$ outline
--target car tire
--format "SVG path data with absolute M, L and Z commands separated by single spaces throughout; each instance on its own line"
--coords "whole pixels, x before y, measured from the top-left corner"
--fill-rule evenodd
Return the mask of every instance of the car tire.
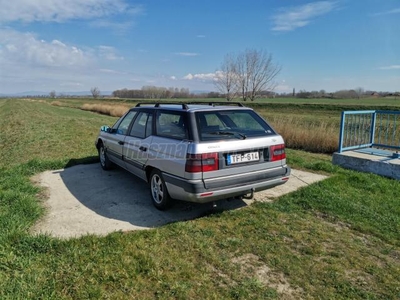
M 106 150 L 103 144 L 100 144 L 98 151 L 99 154 L 100 164 L 103 170 L 110 170 L 112 167 L 112 162 L 110 161 L 106 152 Z
M 150 189 L 151 198 L 154 206 L 159 210 L 165 210 L 169 208 L 172 204 L 172 200 L 168 192 L 165 182 L 161 173 L 159 170 L 156 169 L 152 171 L 149 179 Z

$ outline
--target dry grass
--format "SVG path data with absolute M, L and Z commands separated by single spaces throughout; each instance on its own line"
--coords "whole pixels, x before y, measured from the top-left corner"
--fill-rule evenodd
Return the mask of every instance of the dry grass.
M 118 104 L 117 105 L 105 104 L 82 104 L 84 105 L 80 108 L 83 110 L 95 112 L 106 115 L 109 115 L 115 117 L 121 117 L 127 110 L 131 108 L 130 106 Z
M 338 145 L 339 129 L 332 125 L 330 125 L 324 122 L 312 123 L 306 123 L 294 118 L 284 120 L 282 119 L 276 119 L 270 122 L 273 126 L 283 137 L 288 148 L 297 149 L 318 153 L 332 153 L 338 150 Z
M 53 106 L 63 106 L 62 102 L 58 101 L 52 101 L 51 104 Z

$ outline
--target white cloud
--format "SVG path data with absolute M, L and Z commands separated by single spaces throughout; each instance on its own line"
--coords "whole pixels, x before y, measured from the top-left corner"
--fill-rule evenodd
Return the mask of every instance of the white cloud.
M 183 56 L 192 57 L 201 55 L 199 53 L 189 52 L 178 52 L 174 54 L 177 54 L 175 55 Z
M 111 69 L 99 69 L 100 72 L 109 74 L 122 75 L 128 75 L 128 73 L 127 72 L 123 72 Z
M 170 76 L 171 81 L 172 80 L 176 80 L 177 79 L 176 76 Z
M 208 73 L 192 74 L 190 73 L 183 77 L 182 79 L 187 80 L 192 80 L 209 81 L 215 81 L 218 76 L 219 72 L 214 72 L 216 73 Z
M 52 40 L 54 41 L 50 42 L 54 45 L 64 47 L 66 47 L 66 45 L 60 41 L 56 40 Z M 44 40 L 40 40 L 44 43 L 46 42 Z
M 108 46 L 100 46 L 98 47 L 99 51 L 99 56 L 102 58 L 109 60 L 122 60 L 125 58 L 117 55 L 117 51 L 114 47 Z
M 106 20 L 97 20 L 90 22 L 90 27 L 100 28 L 104 28 L 109 29 L 113 31 L 118 34 L 124 34 L 133 27 L 134 27 L 135 23 L 136 22 L 131 21 L 123 22 L 119 23 Z
M 103 17 L 119 14 L 138 14 L 142 12 L 141 6 L 133 6 L 127 3 L 129 1 L 121 0 L 41 0 L 0 0 L 0 23 L 5 23 L 14 21 L 31 22 L 39 21 L 40 22 L 63 22 L 75 19 L 87 19 Z
M 337 2 L 333 1 L 320 1 L 316 2 L 312 2 L 304 5 L 282 8 L 278 14 L 273 17 L 274 25 L 272 29 L 274 31 L 291 31 L 297 28 L 303 27 L 307 25 L 314 19 L 320 16 L 324 15 L 328 13 L 337 7 Z
M 194 78 L 194 76 L 190 73 L 188 74 L 181 79 L 188 80 L 193 80 Z
M 395 8 L 397 9 L 394 9 L 387 11 L 377 13 L 371 14 L 374 16 L 388 15 L 393 14 L 399 14 L 400 12 L 400 8 Z
M 274 90 L 276 92 L 291 92 L 292 90 L 292 88 L 287 85 L 283 84 L 280 84 L 276 86 Z
M 59 86 L 64 87 L 69 87 L 78 88 L 82 88 L 83 84 L 82 86 L 82 83 L 78 82 L 63 82 L 59 84 L 61 85 Z
M 111 90 L 117 86 L 131 86 L 130 77 L 136 75 L 120 71 L 116 65 L 121 58 L 114 47 L 104 46 L 96 48 L 85 48 L 67 43 L 61 40 L 44 41 L 31 33 L 23 33 L 9 29 L 0 29 L 0 71 L 1 93 L 8 93 L 26 91 L 52 91 L 63 92 L 89 89 L 93 86 L 98 86 L 103 90 Z
M 378 69 L 385 70 L 391 70 L 400 69 L 400 65 L 390 65 L 392 66 L 387 66 L 381 67 Z
M 130 0 L 12 0 L 0 0 L 0 79 L 2 92 L 7 92 L 29 90 L 46 90 L 83 87 L 100 86 L 104 89 L 113 86 L 113 83 L 130 85 L 126 74 L 110 71 L 114 68 L 118 69 L 118 62 L 124 59 L 113 46 L 94 46 L 90 47 L 71 44 L 60 37 L 48 40 L 42 39 L 33 32 L 20 32 L 10 28 L 15 24 L 21 24 L 26 27 L 27 23 L 38 22 L 42 23 L 51 22 L 65 22 L 77 20 L 90 20 L 89 26 L 110 29 L 118 33 L 124 33 L 136 24 L 131 18 L 143 12 L 142 6 L 132 5 Z
M 0 28 L 0 44 L 3 49 L 0 53 L 0 62 L 7 64 L 11 64 L 28 65 L 40 67 L 63 67 L 84 66 L 90 63 L 93 59 L 92 55 L 74 46 L 68 46 L 57 39 L 49 42 L 42 40 L 38 40 L 34 34 L 30 33 L 21 33 L 10 29 L 2 30 Z

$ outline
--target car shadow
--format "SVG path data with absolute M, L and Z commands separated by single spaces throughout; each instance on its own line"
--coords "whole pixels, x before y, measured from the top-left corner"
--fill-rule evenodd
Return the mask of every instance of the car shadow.
M 76 200 L 96 214 L 106 218 L 121 221 L 128 222 L 136 227 L 142 227 L 151 228 L 161 226 L 173 222 L 189 220 L 205 216 L 211 214 L 219 213 L 227 210 L 236 209 L 247 205 L 244 201 L 237 199 L 230 201 L 224 200 L 216 202 L 217 206 L 213 207 L 213 203 L 199 204 L 180 201 L 175 201 L 173 206 L 166 211 L 159 211 L 153 206 L 150 196 L 150 190 L 148 184 L 126 171 L 117 167 L 109 171 L 102 170 L 100 163 L 92 164 L 77 165 L 58 171 L 54 171 L 52 176 L 60 176 L 62 183 L 71 195 L 73 200 L 67 205 L 76 206 Z

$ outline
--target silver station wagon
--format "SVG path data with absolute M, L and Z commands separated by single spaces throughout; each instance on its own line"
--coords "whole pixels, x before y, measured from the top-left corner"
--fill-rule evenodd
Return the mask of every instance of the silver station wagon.
M 287 182 L 290 170 L 286 163 L 284 139 L 261 117 L 253 109 L 246 107 L 239 103 L 168 104 L 160 103 L 139 103 L 118 120 L 112 127 L 102 126 L 95 143 L 99 153 L 101 167 L 106 171 L 116 164 L 149 183 L 152 202 L 159 210 L 165 210 L 170 206 L 174 199 L 202 203 L 225 199 L 246 197 L 251 198 L 254 192 L 273 187 Z

